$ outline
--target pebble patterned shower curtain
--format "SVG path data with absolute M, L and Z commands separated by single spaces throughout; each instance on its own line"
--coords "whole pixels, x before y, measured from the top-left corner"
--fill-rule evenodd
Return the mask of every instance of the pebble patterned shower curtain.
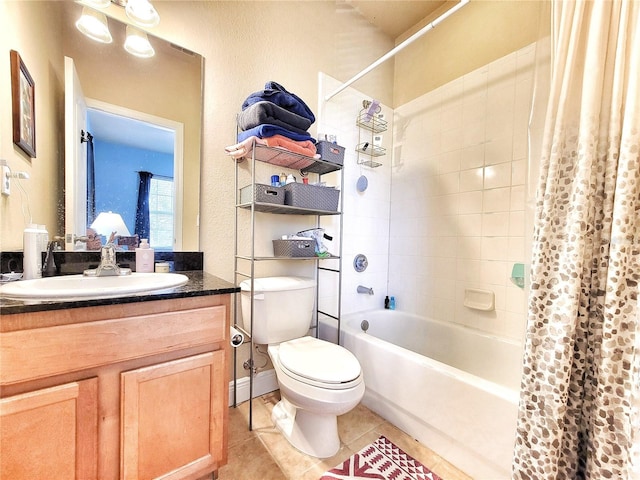
M 552 4 L 552 79 L 546 119 L 536 206 L 528 320 L 525 342 L 524 368 L 512 474 L 514 479 L 548 480 L 603 479 L 627 480 L 640 479 L 640 324 L 638 300 L 640 276 L 640 1 L 581 1 L 559 0 Z

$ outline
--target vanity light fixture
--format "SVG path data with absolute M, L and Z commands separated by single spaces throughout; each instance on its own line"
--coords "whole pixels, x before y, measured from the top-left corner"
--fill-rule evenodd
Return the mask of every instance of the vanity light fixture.
M 126 15 L 133 21 L 139 25 L 148 28 L 157 26 L 160 20 L 159 15 L 151 3 L 147 0 L 128 0 L 125 7 Z
M 112 3 L 111 0 L 82 0 L 82 3 L 94 8 L 98 8 L 102 9 L 106 8 Z
M 106 17 L 104 13 L 96 11 L 91 8 L 83 7 L 82 14 L 76 23 L 78 30 L 88 37 L 96 41 L 107 44 L 113 41 L 111 34 L 109 30 Z
M 143 58 L 149 58 L 154 56 L 155 52 L 150 42 L 149 41 L 146 33 L 130 25 L 126 26 L 126 39 L 124 45 L 126 51 L 135 56 Z

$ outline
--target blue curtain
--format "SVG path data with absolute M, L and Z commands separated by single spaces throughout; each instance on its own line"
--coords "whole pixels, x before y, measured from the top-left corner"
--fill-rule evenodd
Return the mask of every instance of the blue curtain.
M 150 185 L 153 174 L 142 170 L 139 174 L 138 198 L 137 205 L 135 227 L 135 233 L 141 238 L 150 238 L 150 222 L 149 201 Z
M 87 204 L 87 226 L 92 224 L 96 217 L 95 196 L 95 160 L 94 153 L 93 136 L 88 132 L 81 131 L 81 143 L 86 142 L 87 144 L 87 190 L 86 194 Z

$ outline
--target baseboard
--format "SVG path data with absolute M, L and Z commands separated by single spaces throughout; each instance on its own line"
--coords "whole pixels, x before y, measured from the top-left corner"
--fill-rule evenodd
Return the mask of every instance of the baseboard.
M 275 370 L 271 369 L 265 371 L 259 372 L 254 376 L 253 385 L 253 398 L 257 397 L 279 389 L 278 385 Z M 243 377 L 237 380 L 236 401 L 237 404 L 249 400 L 250 392 L 250 381 L 249 377 Z M 232 406 L 234 402 L 234 394 L 233 390 L 234 384 L 233 379 L 229 384 L 229 406 Z

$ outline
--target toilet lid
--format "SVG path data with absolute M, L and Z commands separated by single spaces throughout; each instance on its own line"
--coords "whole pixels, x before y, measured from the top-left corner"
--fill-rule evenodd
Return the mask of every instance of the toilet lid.
M 310 380 L 329 384 L 344 383 L 354 381 L 361 373 L 360 364 L 355 356 L 344 347 L 312 337 L 304 337 L 279 344 L 279 359 L 282 367 L 297 375 Z

